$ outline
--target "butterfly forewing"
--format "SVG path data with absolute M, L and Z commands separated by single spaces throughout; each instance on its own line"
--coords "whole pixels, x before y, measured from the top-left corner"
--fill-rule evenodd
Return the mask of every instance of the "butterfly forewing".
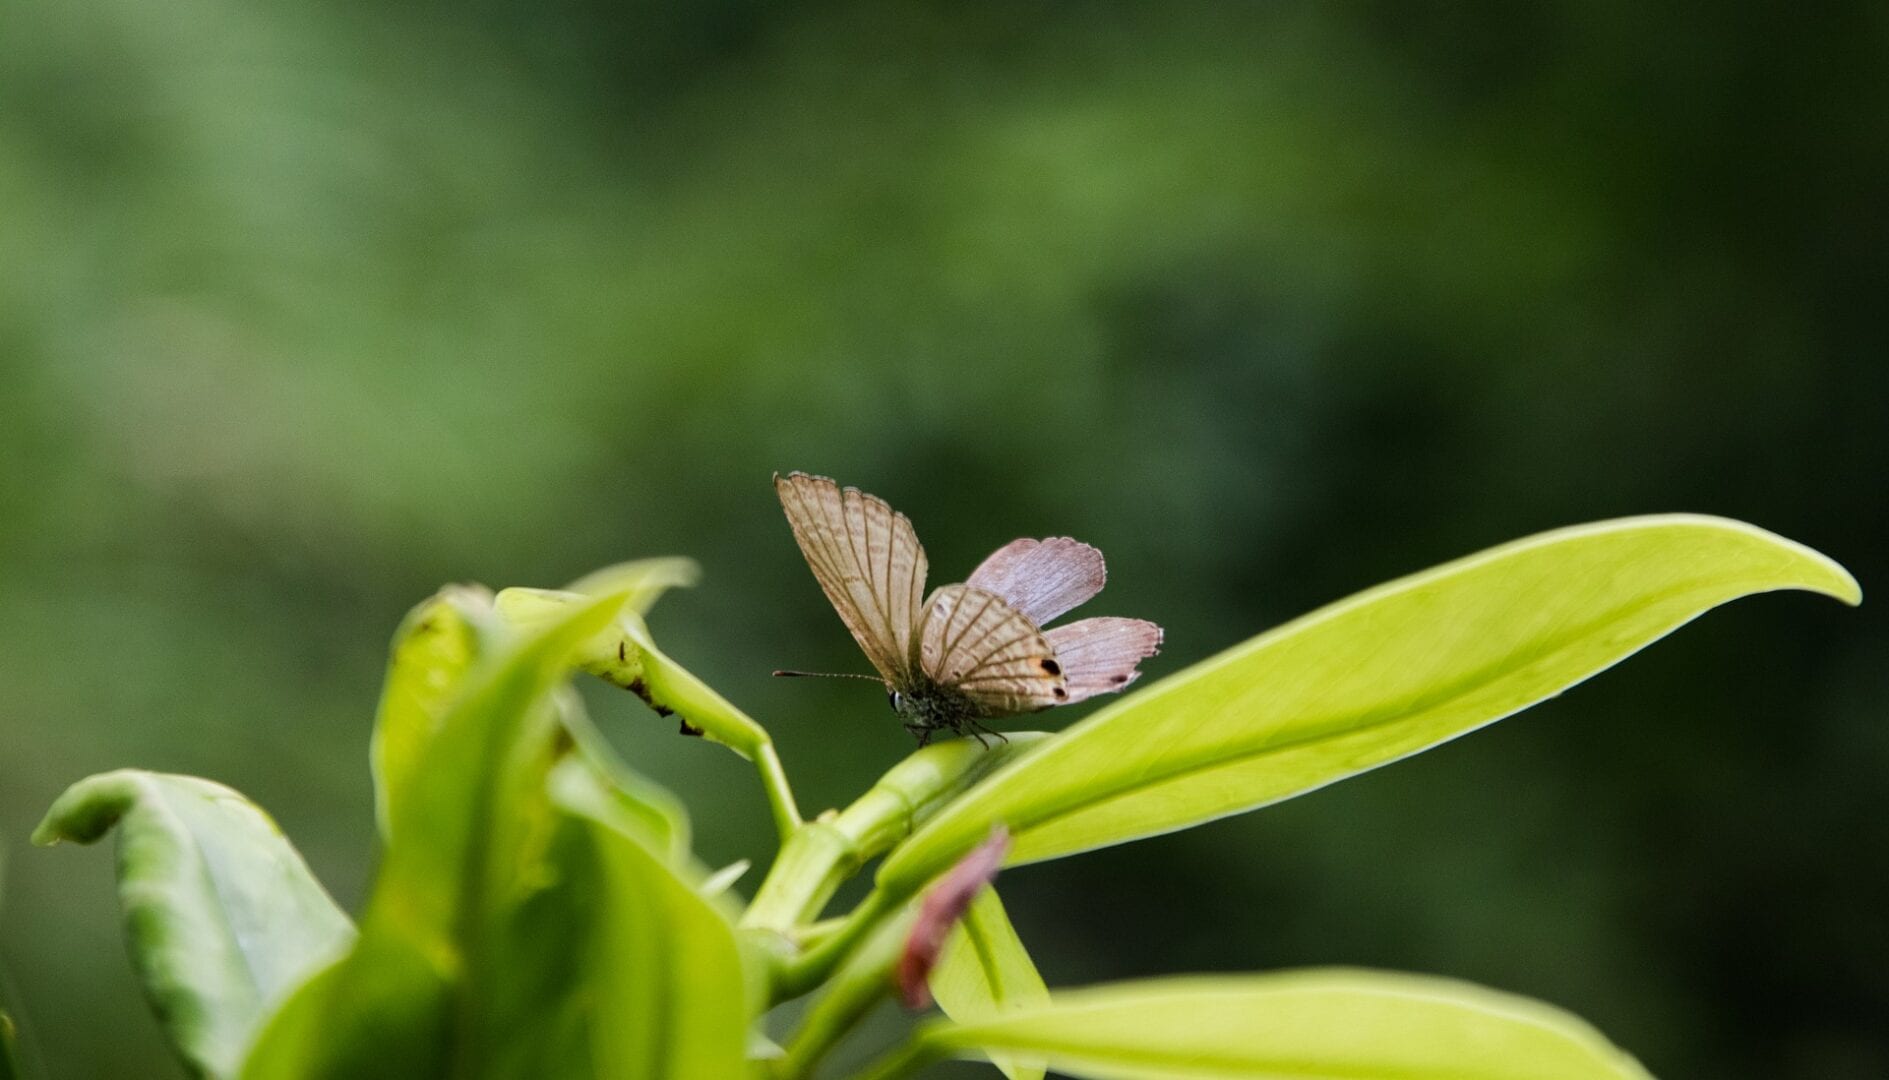
M 1106 579 L 1105 561 L 1099 549 L 1067 537 L 1055 537 L 1043 540 L 1017 539 L 990 554 L 965 583 L 994 593 L 1040 626 L 1093 598 L 1102 588 Z
M 963 694 L 987 717 L 1034 711 L 1066 701 L 1069 693 L 1053 648 L 1037 625 L 994 593 L 965 584 L 940 587 L 927 602 L 920 651 L 923 673 L 933 682 Z
M 774 478 L 777 492 L 798 544 L 825 594 L 874 667 L 895 686 L 911 686 L 918 673 L 913 639 L 921 609 L 927 559 L 909 521 L 882 500 L 823 477 L 795 473 Z

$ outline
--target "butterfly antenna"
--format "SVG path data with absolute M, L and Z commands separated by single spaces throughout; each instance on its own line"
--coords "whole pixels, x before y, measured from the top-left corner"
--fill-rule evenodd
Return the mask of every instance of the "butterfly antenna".
M 772 675 L 776 677 L 821 677 L 859 679 L 877 682 L 883 682 L 877 676 L 849 673 L 826 673 L 784 669 L 772 671 Z

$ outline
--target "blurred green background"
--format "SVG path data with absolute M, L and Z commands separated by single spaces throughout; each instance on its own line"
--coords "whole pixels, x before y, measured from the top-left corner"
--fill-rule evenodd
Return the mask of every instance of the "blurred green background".
M 1156 677 L 1356 588 L 1542 528 L 1620 514 L 1683 509 L 1737 515 L 1823 549 L 1873 588 L 1889 581 L 1884 288 L 1889 252 L 1889 10 L 1878 4 L 974 4 L 240 3 L 228 0 L 8 3 L 0 40 L 0 823 L 7 864 L 0 942 L 6 996 L 48 1078 L 175 1076 L 123 959 L 106 852 L 28 849 L 29 827 L 68 781 L 127 764 L 225 780 L 269 808 L 344 904 L 359 904 L 372 858 L 366 742 L 387 638 L 404 609 L 444 581 L 553 585 L 627 556 L 694 554 L 708 577 L 655 612 L 665 646 L 773 728 L 808 809 L 843 802 L 910 746 L 877 693 L 856 685 L 770 681 L 771 667 L 865 668 L 795 551 L 766 481 L 775 468 L 819 470 L 883 495 L 913 517 L 944 582 L 1014 535 L 1076 534 L 1108 552 L 1112 585 L 1087 612 L 1150 616 L 1169 629 Z M 1249 817 L 1006 875 L 1004 892 L 1052 984 L 1170 971 L 1353 963 L 1448 973 L 1539 996 L 1583 1013 L 1665 1077 L 1878 1078 L 1889 1074 L 1889 619 L 1790 594 L 1741 602 L 1556 701 L 1427 755 Z M 767 815 L 742 763 L 599 691 L 594 709 L 644 769 L 692 798 L 707 859 L 766 856 Z

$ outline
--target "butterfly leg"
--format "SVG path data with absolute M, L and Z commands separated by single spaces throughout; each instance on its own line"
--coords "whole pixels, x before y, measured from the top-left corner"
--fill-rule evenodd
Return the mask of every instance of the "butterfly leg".
M 902 725 L 905 730 L 916 738 L 920 748 L 926 747 L 935 730 L 931 725 L 909 722 Z
M 973 719 L 965 722 L 970 733 L 977 738 L 981 746 L 989 748 L 984 738 L 986 734 L 1004 743 L 1008 743 L 1007 736 L 1002 732 L 986 727 Z

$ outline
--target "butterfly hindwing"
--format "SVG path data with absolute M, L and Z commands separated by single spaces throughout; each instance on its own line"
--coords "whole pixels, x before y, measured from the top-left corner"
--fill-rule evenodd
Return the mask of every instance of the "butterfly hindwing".
M 1053 648 L 1037 624 L 994 593 L 966 583 L 938 588 L 927 603 L 921 635 L 920 655 L 923 673 L 935 684 L 954 690 L 970 700 L 983 716 L 1000 716 L 1034 711 L 1068 701 L 1069 691 Z
M 909 521 L 880 499 L 822 477 L 797 472 L 775 477 L 776 490 L 798 544 L 822 589 L 874 667 L 892 684 L 908 687 L 915 681 L 918 668 L 914 638 L 922 604 L 927 558 Z
M 1161 627 L 1146 620 L 1117 617 L 1097 617 L 1082 620 L 1049 630 L 1044 635 L 1062 667 L 1070 702 L 1082 701 L 1098 693 L 1120 691 L 1139 677 L 1138 663 L 1159 651 L 1163 636 Z

